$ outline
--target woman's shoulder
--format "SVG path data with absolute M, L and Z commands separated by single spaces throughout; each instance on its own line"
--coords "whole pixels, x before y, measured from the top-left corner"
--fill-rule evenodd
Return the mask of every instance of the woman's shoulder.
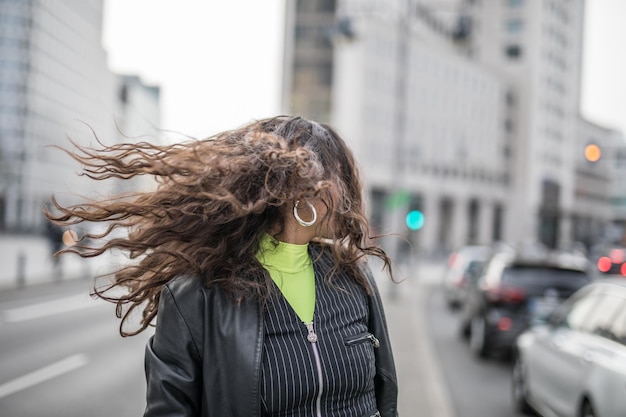
M 206 288 L 204 281 L 199 275 L 180 275 L 171 279 L 165 286 L 175 298 L 182 297 L 189 297 L 205 290 Z
M 228 289 L 223 289 L 220 284 L 208 282 L 202 275 L 182 275 L 172 278 L 164 287 L 163 291 L 167 291 L 174 300 L 180 310 L 194 310 L 199 307 L 213 309 L 225 308 L 227 304 L 233 304 L 237 305 L 242 303 L 244 298 L 238 297 L 236 293 L 230 293 Z
M 161 293 L 161 300 L 159 310 L 163 309 L 173 308 L 179 312 L 183 317 L 187 318 L 196 316 L 198 311 L 204 309 L 204 294 L 205 288 L 201 277 L 194 275 L 181 275 L 172 279 L 163 286 Z
M 231 303 L 224 293 L 215 285 L 207 286 L 202 276 L 190 274 L 177 276 L 164 285 L 161 296 L 161 302 L 159 306 L 159 314 L 169 314 L 164 311 L 176 311 L 184 321 L 189 330 L 198 344 L 199 345 L 207 317 L 220 317 L 222 311 L 228 309 Z

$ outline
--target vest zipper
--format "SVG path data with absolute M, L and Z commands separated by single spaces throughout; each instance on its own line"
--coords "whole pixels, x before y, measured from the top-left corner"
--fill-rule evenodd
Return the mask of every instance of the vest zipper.
M 311 344 L 316 364 L 318 375 L 319 390 L 316 401 L 316 413 L 317 417 L 321 417 L 321 398 L 323 390 L 323 383 L 321 363 L 319 352 L 317 346 L 317 342 L 318 338 L 314 330 L 313 326 L 313 322 L 307 324 L 305 322 L 308 332 L 307 339 Z
M 346 346 L 350 346 L 355 345 L 366 342 L 370 342 L 374 348 L 378 348 L 380 345 L 380 341 L 372 334 L 368 332 L 368 333 L 359 334 L 359 335 L 352 336 L 344 341 Z

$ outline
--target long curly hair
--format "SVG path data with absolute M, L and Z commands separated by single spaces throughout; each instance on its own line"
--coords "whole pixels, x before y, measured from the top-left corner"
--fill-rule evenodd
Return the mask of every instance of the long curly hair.
M 390 260 L 382 249 L 372 243 L 362 197 L 362 184 L 354 156 L 342 138 L 328 125 L 290 116 L 279 116 L 252 122 L 238 129 L 221 133 L 206 139 L 160 146 L 146 142 L 105 145 L 99 142 L 98 148 L 75 145 L 75 149 L 65 151 L 83 166 L 82 174 L 99 181 L 111 178 L 127 179 L 142 175 L 155 176 L 157 188 L 149 192 L 137 192 L 96 200 L 87 199 L 75 205 L 61 205 L 54 196 L 51 201 L 55 209 L 46 211 L 46 216 L 55 223 L 69 227 L 84 222 L 102 222 L 108 226 L 103 234 L 86 233 L 77 244 L 65 250 L 86 257 L 94 257 L 110 250 L 120 250 L 134 261 L 113 271 L 107 286 L 94 286 L 94 295 L 117 304 L 116 315 L 121 318 L 120 333 L 124 336 L 135 335 L 146 329 L 156 317 L 161 288 L 174 277 L 191 274 L 201 276 L 207 286 L 218 285 L 237 301 L 251 296 L 266 299 L 271 287 L 271 281 L 256 257 L 263 234 L 284 228 L 284 215 L 297 199 L 319 197 L 328 207 L 326 217 L 332 221 L 335 238 L 322 246 L 333 254 L 335 270 L 346 269 L 358 283 L 367 289 L 367 283 L 359 264 L 368 255 L 379 257 L 391 276 Z M 141 320 L 138 329 L 128 332 L 123 325 L 134 310 L 141 311 Z M 331 198 L 331 186 L 338 192 Z M 123 292 L 111 290 L 123 287 Z

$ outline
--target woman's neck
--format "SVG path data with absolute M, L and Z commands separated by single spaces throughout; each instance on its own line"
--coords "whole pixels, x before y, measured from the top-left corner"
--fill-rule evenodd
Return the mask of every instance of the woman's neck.
M 301 245 L 308 244 L 315 236 L 315 226 L 306 228 L 301 226 L 295 222 L 286 221 L 283 230 L 276 234 L 272 234 L 276 239 L 282 242 Z

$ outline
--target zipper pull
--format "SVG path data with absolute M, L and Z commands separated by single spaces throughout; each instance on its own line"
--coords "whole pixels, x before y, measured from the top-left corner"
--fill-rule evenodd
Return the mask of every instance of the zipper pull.
M 374 348 L 378 348 L 380 346 L 380 342 L 379 341 L 373 334 L 369 334 L 368 338 L 369 338 Z
M 306 324 L 306 326 L 308 331 L 307 340 L 311 343 L 316 343 L 318 339 L 313 327 L 313 322 Z

